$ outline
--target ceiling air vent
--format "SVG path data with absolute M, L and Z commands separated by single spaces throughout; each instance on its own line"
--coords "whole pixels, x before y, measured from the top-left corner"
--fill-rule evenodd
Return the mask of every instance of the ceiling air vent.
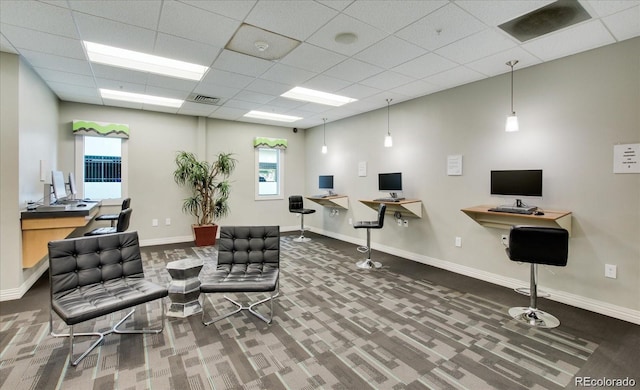
M 577 0 L 559 0 L 512 20 L 499 25 L 501 29 L 522 42 L 556 31 L 591 18 L 589 14 L 580 4 Z
M 198 94 L 191 94 L 187 99 L 187 101 L 204 104 L 212 105 L 216 105 L 220 102 L 220 98 L 212 97 L 207 96 Z

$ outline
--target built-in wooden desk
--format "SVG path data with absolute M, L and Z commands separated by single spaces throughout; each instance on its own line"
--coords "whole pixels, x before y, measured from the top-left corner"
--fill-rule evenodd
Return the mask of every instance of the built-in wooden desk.
M 67 237 L 77 228 L 86 226 L 98 212 L 101 203 L 85 203 L 86 207 L 77 207 L 77 205 L 69 205 L 65 210 L 41 211 L 33 210 L 21 212 L 22 244 L 22 264 L 23 268 L 30 268 L 36 265 L 48 252 L 48 242 L 54 240 L 63 239 Z
M 325 207 L 336 208 L 348 209 L 348 197 L 344 195 L 330 195 L 332 196 L 320 197 L 306 197 L 307 199 L 312 201 Z
M 545 215 L 525 214 L 515 214 L 502 212 L 488 211 L 495 206 L 481 205 L 462 209 L 460 210 L 481 225 L 488 227 L 503 229 L 509 229 L 514 225 L 530 225 L 554 227 L 560 227 L 565 229 L 571 234 L 572 221 L 571 223 L 572 214 L 570 211 L 542 210 Z
M 400 212 L 404 216 L 409 216 L 413 217 L 422 218 L 422 201 L 415 199 L 405 199 L 405 200 L 394 202 L 371 200 L 359 200 L 360 202 L 376 211 L 378 210 L 379 204 L 383 203 L 387 206 L 386 213 L 391 213 Z

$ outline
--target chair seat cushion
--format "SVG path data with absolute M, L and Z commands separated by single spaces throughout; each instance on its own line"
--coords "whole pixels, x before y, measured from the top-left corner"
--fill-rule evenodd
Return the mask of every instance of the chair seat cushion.
M 308 214 L 315 213 L 316 210 L 312 209 L 308 209 L 302 208 L 304 209 L 292 209 L 289 211 L 293 213 Z
M 206 293 L 257 292 L 268 292 L 275 291 L 278 282 L 279 272 L 279 268 L 266 264 L 264 266 L 260 263 L 249 263 L 247 264 L 226 264 L 218 265 L 216 270 L 203 279 L 200 288 L 201 292 Z
M 99 216 L 94 219 L 96 220 L 116 220 L 119 218 L 119 214 L 102 214 L 104 215 L 99 215 Z
M 354 228 L 362 228 L 379 229 L 383 227 L 377 222 L 379 221 L 358 221 L 353 224 Z
M 54 294 L 52 301 L 52 308 L 67 325 L 73 325 L 94 318 L 161 298 L 168 296 L 167 288 L 138 277 L 118 278 Z
M 88 232 L 84 234 L 85 236 L 102 235 L 116 233 L 118 228 L 114 227 L 100 227 L 102 228 L 97 228 Z

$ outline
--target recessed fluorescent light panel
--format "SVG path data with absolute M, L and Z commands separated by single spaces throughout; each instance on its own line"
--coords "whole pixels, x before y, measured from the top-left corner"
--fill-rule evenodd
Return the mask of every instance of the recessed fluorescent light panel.
M 182 100 L 163 97 L 148 95 L 105 89 L 99 89 L 102 99 L 110 99 L 138 103 L 170 107 L 177 108 L 181 107 L 184 101 Z
M 103 64 L 159 74 L 179 78 L 200 81 L 209 67 L 158 56 L 138 52 L 114 47 L 91 42 L 83 41 L 85 47 L 90 61 Z
M 339 106 L 356 101 L 357 99 L 342 96 L 319 91 L 300 87 L 295 87 L 280 96 L 292 99 L 305 101 L 332 106 Z
M 244 117 L 248 117 L 253 118 L 269 120 L 284 122 L 293 122 L 304 118 L 300 117 L 278 114 L 258 111 L 252 110 L 244 115 Z

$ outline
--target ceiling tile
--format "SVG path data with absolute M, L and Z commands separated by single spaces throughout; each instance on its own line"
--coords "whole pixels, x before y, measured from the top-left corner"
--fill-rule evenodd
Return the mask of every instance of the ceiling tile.
M 636 0 L 605 0 L 607 1 L 599 0 L 581 0 L 581 3 L 586 3 L 585 6 L 587 10 L 593 16 L 603 17 L 611 15 L 630 8 L 637 7 L 640 2 Z
M 386 0 L 386 1 L 376 0 L 378 1 L 357 1 L 352 3 L 344 12 L 349 15 L 373 26 L 383 30 L 389 33 L 393 33 L 407 25 L 412 23 L 426 15 L 447 4 L 449 2 L 442 0 L 437 0 L 425 1 L 421 0 L 409 1 Z
M 492 29 L 485 30 L 452 43 L 437 50 L 434 52 L 441 56 L 459 64 L 464 64 L 514 47 L 517 45 L 515 41 L 504 34 Z
M 227 50 L 223 50 L 222 52 L 216 60 L 213 65 L 214 68 L 231 72 L 238 73 L 249 76 L 256 77 L 262 74 L 273 65 L 273 62 L 253 57 Z
M 244 110 L 227 107 L 220 107 L 214 111 L 212 115 L 216 118 L 220 119 L 233 120 L 237 120 L 243 117 L 244 114 L 248 112 L 247 110 Z
M 147 74 L 147 85 L 161 87 L 174 90 L 191 92 L 197 85 L 199 83 L 196 81 L 176 78 L 155 74 Z
M 234 33 L 240 25 L 238 21 L 182 3 L 174 1 L 164 1 L 159 24 L 158 31 L 218 47 L 224 47 Z
M 218 0 L 214 1 L 192 0 L 179 0 L 183 3 L 215 13 L 239 21 L 243 21 L 256 3 L 256 0 L 245 0 L 241 1 L 233 0 Z
M 205 104 L 196 103 L 187 101 L 185 101 L 182 105 L 178 111 L 178 114 L 196 116 L 208 116 L 212 114 L 218 107 Z
M 75 12 L 74 17 L 78 26 L 80 38 L 83 40 L 117 47 L 130 50 L 140 51 L 146 53 L 152 53 L 154 45 L 156 33 L 154 31 L 90 15 Z
M 137 93 L 144 94 L 146 90 L 146 85 L 132 82 L 124 82 L 121 80 L 117 80 L 102 78 L 96 78 L 96 82 L 98 89 L 103 89 L 120 90 L 126 92 Z M 97 91 L 97 92 L 99 96 L 99 91 Z
M 424 81 L 432 84 L 450 88 L 475 81 L 485 78 L 482 74 L 462 66 L 456 68 L 425 78 Z
M 367 48 L 353 57 L 366 62 L 381 67 L 385 69 L 389 69 L 397 65 L 401 64 L 426 53 L 424 49 L 393 36 L 389 36 Z
M 146 84 L 148 73 L 123 68 L 115 67 L 99 64 L 91 64 L 95 77 L 99 78 L 108 79 L 116 81 L 118 80 L 129 83 L 140 84 Z
M 67 9 L 35 1 L 27 0 L 14 1 L 10 0 L 2 0 L 0 3 L 0 22 L 12 25 L 71 38 L 78 39 L 71 12 Z
M 190 91 L 175 90 L 174 89 L 159 87 L 160 86 L 147 85 L 144 93 L 153 96 L 165 97 L 170 98 L 184 100 L 190 95 Z
M 640 5 L 603 18 L 603 21 L 608 30 L 613 34 L 616 40 L 621 41 L 640 35 Z
M 274 99 L 274 96 L 256 92 L 248 91 L 249 90 L 244 90 L 235 95 L 236 99 L 254 103 L 265 104 Z
M 534 40 L 528 41 L 522 45 L 523 48 L 545 61 L 549 61 L 561 57 L 570 55 L 604 45 L 616 42 L 609 32 L 599 20 L 591 20 L 544 36 Z
M 509 72 L 511 68 L 505 64 L 509 61 L 516 60 L 520 61 L 514 68 L 519 69 L 538 64 L 542 61 L 541 60 L 519 47 L 514 48 L 498 53 L 464 65 L 468 68 L 476 71 L 490 77 Z
M 235 88 L 221 85 L 217 85 L 212 83 L 200 83 L 194 90 L 193 92 L 207 96 L 227 99 L 233 97 L 239 93 L 243 88 Z
M 390 71 L 386 71 L 361 81 L 360 83 L 364 85 L 383 90 L 392 89 L 397 87 L 408 83 L 413 81 L 414 79 L 404 75 L 394 72 Z
M 333 77 L 353 82 L 359 82 L 359 81 L 372 76 L 383 71 L 385 69 L 354 59 L 349 59 L 326 71 L 324 74 Z
M 68 0 L 70 8 L 81 13 L 92 15 L 131 25 L 154 30 L 156 29 L 160 13 L 162 2 L 145 0 L 130 1 L 108 0 L 97 1 L 75 0 Z
M 336 92 L 337 93 L 343 96 L 346 96 L 357 99 L 363 99 L 372 96 L 382 91 L 376 88 L 360 84 L 353 84 Z
M 289 85 L 299 85 L 315 76 L 316 73 L 308 71 L 302 69 L 280 64 L 276 64 L 261 75 L 261 78 Z
M 316 2 L 302 1 L 272 0 L 258 2 L 246 18 L 245 22 L 260 28 L 299 40 L 305 40 L 319 28 L 326 23 L 338 13 L 334 10 Z
M 241 89 L 245 87 L 251 83 L 255 78 L 248 76 L 213 68 L 211 68 L 205 75 L 202 81 L 203 84 L 210 83 L 230 87 Z
M 158 33 L 153 54 L 156 55 L 206 66 L 210 66 L 217 57 L 222 52 L 222 47 L 217 47 L 194 41 L 162 33 Z
M 352 83 L 350 82 L 321 74 L 309 80 L 308 80 L 301 85 L 300 86 L 307 88 L 319 90 L 325 92 L 333 93 L 346 87 Z
M 342 11 L 352 3 L 355 1 L 353 0 L 316 0 L 317 2 L 322 4 L 328 7 L 335 9 L 339 11 Z
M 41 78 L 46 81 L 63 83 L 85 87 L 92 88 L 96 88 L 96 84 L 92 75 L 90 76 L 66 72 L 44 68 L 40 68 L 34 67 L 34 69 Z
M 307 41 L 308 42 L 323 48 L 345 55 L 350 56 L 355 54 L 386 37 L 388 34 L 365 23 L 343 14 L 340 14 L 325 25 L 310 37 Z M 357 40 L 350 44 L 344 44 L 335 41 L 336 34 L 346 32 L 352 33 L 357 36 Z
M 434 53 L 430 53 L 393 68 L 393 71 L 416 78 L 424 78 L 443 71 L 454 68 L 459 65 Z
M 4 35 L 0 35 L 0 51 L 8 52 L 9 53 L 18 54 L 18 51 L 13 46 L 5 37 Z M 0 29 L 2 25 L 3 24 L 0 24 Z
M 408 97 L 418 96 L 422 96 L 430 94 L 438 91 L 442 89 L 442 87 L 421 80 L 417 80 L 410 83 L 391 89 L 392 92 L 404 95 Z
M 396 33 L 397 36 L 429 50 L 435 50 L 448 44 L 477 32 L 486 29 L 485 25 L 454 4 L 450 3 Z
M 288 84 L 284 84 L 259 78 L 255 80 L 246 87 L 246 91 L 258 92 L 269 95 L 273 95 L 278 96 L 284 93 L 292 88 L 293 86 Z
M 33 51 L 80 59 L 85 59 L 85 57 L 81 42 L 79 40 L 46 33 L 6 24 L 1 24 L 1 29 L 2 33 L 16 49 L 24 48 Z
M 101 98 L 98 91 L 95 87 L 84 87 L 67 83 L 54 82 L 47 83 L 50 88 L 57 94 L 61 94 L 66 96 L 87 97 L 93 99 L 99 99 L 102 105 Z
M 89 64 L 86 60 L 83 60 L 45 53 L 27 50 L 22 49 L 20 53 L 31 65 L 32 67 L 36 67 L 56 70 L 85 75 L 89 76 L 93 76 L 93 73 Z
M 555 0 L 529 0 L 525 1 L 519 0 L 457 0 L 456 4 L 487 25 L 494 27 L 523 15 L 554 2 Z
M 343 55 L 312 45 L 306 43 L 302 43 L 289 54 L 279 61 L 280 63 L 315 72 L 322 72 L 340 62 L 344 61 L 347 57 Z

